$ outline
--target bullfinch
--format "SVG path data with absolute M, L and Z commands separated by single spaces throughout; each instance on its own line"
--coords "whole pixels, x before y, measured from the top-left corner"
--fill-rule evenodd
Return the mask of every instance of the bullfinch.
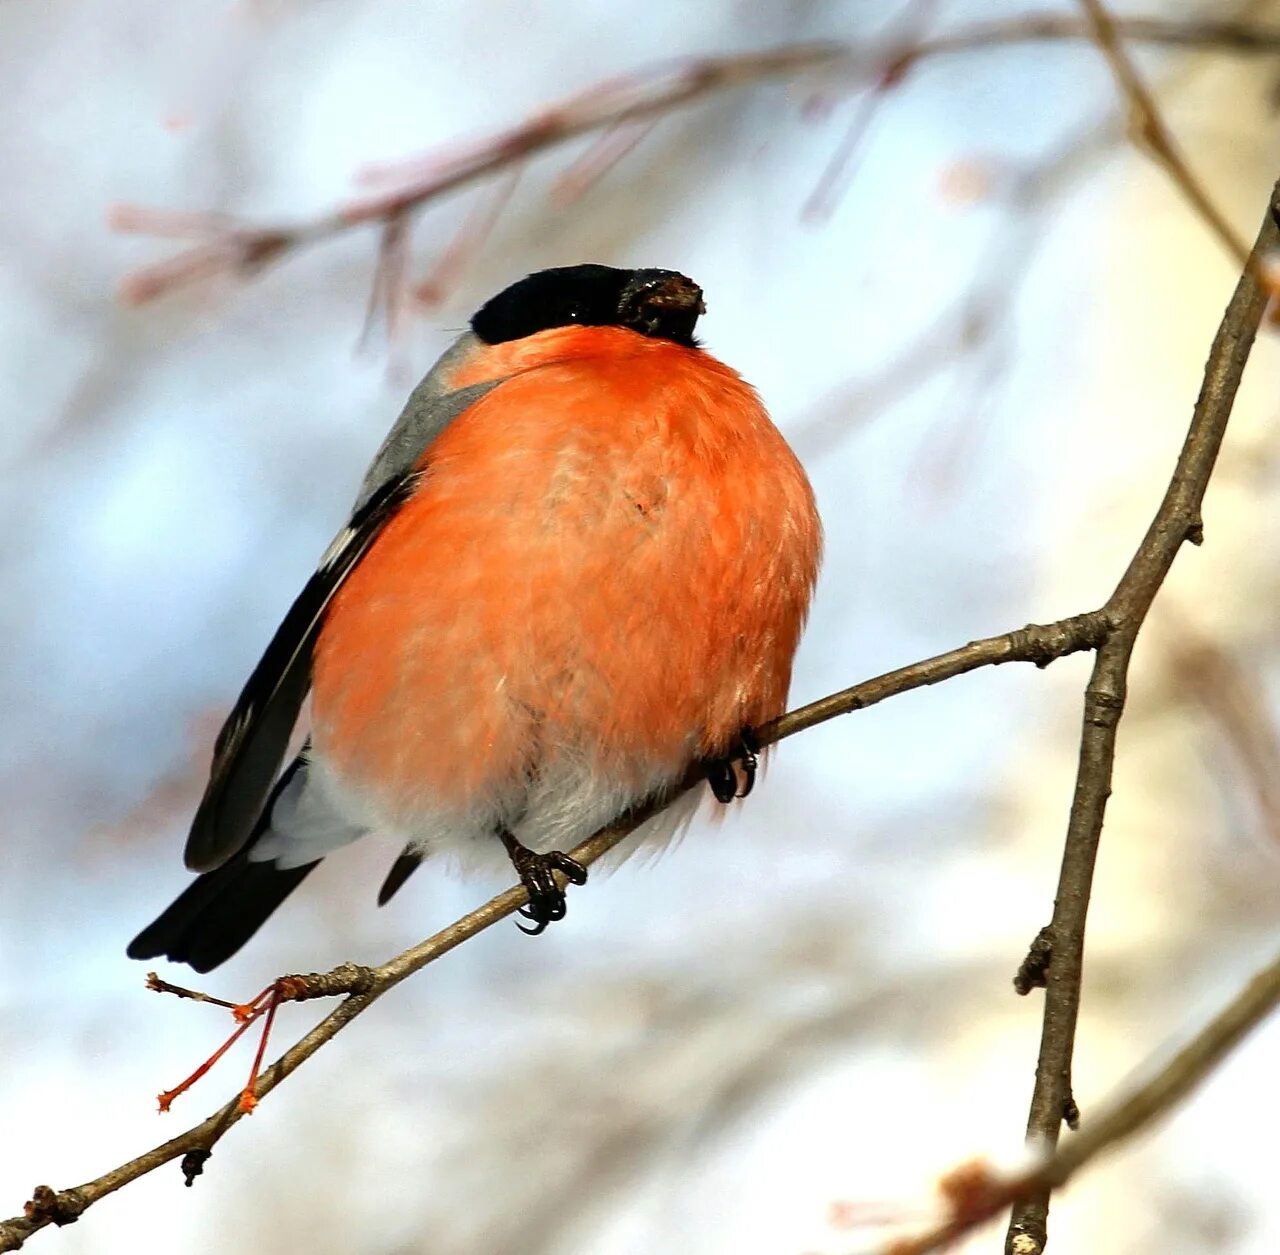
M 209 780 L 185 845 L 185 865 L 201 875 L 128 946 L 131 958 L 167 957 L 204 973 L 234 954 L 328 853 L 375 830 L 404 844 L 377 898 L 384 904 L 424 858 L 451 855 L 466 867 L 510 863 L 527 890 L 532 933 L 565 916 L 565 898 L 553 871 L 580 885 L 587 870 L 563 852 L 642 802 L 660 801 L 697 769 L 722 803 L 748 792 L 756 766 L 752 729 L 784 711 L 793 659 L 821 560 L 821 529 L 808 479 L 749 384 L 701 348 L 693 333 L 704 307 L 700 287 L 674 271 L 581 265 L 532 273 L 488 301 L 414 391 L 364 477 L 352 513 L 276 631 L 216 740 Z M 670 837 L 690 816 L 703 790 L 693 789 L 645 824 L 628 843 Z M 281 769 L 308 692 L 312 731 L 301 753 Z

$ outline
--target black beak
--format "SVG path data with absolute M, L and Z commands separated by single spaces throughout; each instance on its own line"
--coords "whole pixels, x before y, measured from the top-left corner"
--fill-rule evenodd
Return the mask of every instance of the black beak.
M 685 345 L 693 345 L 693 331 L 698 317 L 706 311 L 701 288 L 689 278 L 676 272 L 660 270 L 637 270 L 620 297 L 618 311 L 619 324 L 651 337 L 669 339 Z

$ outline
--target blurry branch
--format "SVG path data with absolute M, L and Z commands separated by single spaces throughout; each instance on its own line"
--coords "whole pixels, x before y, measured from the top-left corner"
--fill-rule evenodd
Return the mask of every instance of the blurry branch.
M 962 363 L 967 375 L 950 384 L 948 415 L 959 409 L 970 413 L 965 424 L 934 423 L 923 433 L 911 481 L 927 487 L 934 500 L 965 481 L 974 448 L 985 438 L 991 391 L 997 387 L 1015 350 L 1014 318 L 1016 303 L 1010 295 L 1025 279 L 1046 237 L 1042 215 L 1076 186 L 1081 173 L 1124 136 L 1111 120 L 1089 123 L 1053 151 L 1022 168 L 1002 169 L 992 176 L 989 196 L 1005 210 L 972 267 L 974 278 L 969 287 L 949 308 L 940 308 L 932 320 L 908 345 L 878 363 L 871 373 L 837 386 L 815 402 L 807 414 L 790 422 L 788 438 L 807 465 L 899 401 Z M 987 397 L 987 405 L 976 404 L 978 396 Z
M 982 639 L 863 682 L 775 719 L 758 730 L 761 746 L 768 746 L 843 714 L 865 708 L 896 695 L 939 682 L 985 666 L 1020 660 L 1043 667 L 1065 654 L 1096 648 L 1106 635 L 1106 620 L 1101 612 L 1091 612 L 1044 625 L 1032 625 L 998 636 Z M 346 963 L 330 972 L 281 978 L 287 989 L 282 1001 L 346 995 L 342 1003 L 260 1075 L 252 1093 L 260 1100 L 381 996 L 414 973 L 513 912 L 528 901 L 524 888 L 509 889 L 438 933 L 376 968 Z M 25 1215 L 0 1223 L 0 1252 L 18 1250 L 28 1236 L 49 1224 L 70 1224 L 95 1202 L 170 1161 L 179 1159 L 189 1182 L 200 1173 L 215 1144 L 243 1115 L 238 1097 L 195 1127 L 90 1182 L 61 1192 L 40 1185 L 25 1208 Z M 588 865 L 598 860 L 671 799 L 654 802 L 589 838 L 572 851 L 573 857 Z M 701 773 L 691 771 L 681 790 L 702 783 Z M 161 992 L 174 992 L 152 976 L 147 983 Z M 180 996 L 192 997 L 192 991 L 180 990 Z
M 1280 959 L 1279 955 L 1248 982 L 1235 998 L 1145 1082 L 1094 1119 L 1078 1134 L 1043 1161 L 1022 1172 L 1002 1177 L 980 1164 L 965 1165 L 943 1180 L 942 1187 L 950 1212 L 946 1219 L 923 1235 L 890 1243 L 883 1255 L 923 1255 L 944 1248 L 1016 1201 L 1045 1195 L 1062 1186 L 1097 1156 L 1138 1132 L 1179 1104 L 1280 1004 Z M 1038 1249 L 1027 1242 L 1016 1242 L 1011 1249 L 1015 1255 L 1028 1255 Z
M 470 1074 L 465 1108 L 452 1108 L 457 1119 L 486 1132 L 482 1142 L 465 1152 L 469 1174 L 505 1173 L 501 1209 L 463 1214 L 446 1202 L 419 1217 L 420 1231 L 433 1233 L 431 1255 L 563 1255 L 565 1236 L 634 1195 L 636 1177 L 647 1168 L 654 1172 L 652 1205 L 665 1214 L 678 1213 L 687 1199 L 688 1175 L 677 1165 L 703 1162 L 708 1147 L 766 1109 L 787 1085 L 838 1057 L 852 1040 L 895 1044 L 931 1039 L 971 1022 L 995 974 L 988 960 L 931 960 L 909 971 L 879 969 L 868 925 L 839 894 L 824 905 L 808 902 L 752 915 L 770 945 L 746 948 L 734 942 L 703 955 L 703 970 L 676 955 L 639 978 L 605 964 L 602 981 L 579 982 L 575 1004 L 582 1019 L 599 1030 L 566 1038 L 501 1053 L 501 1065 L 484 1064 Z M 516 1018 L 549 996 L 550 977 L 534 980 L 528 972 L 487 992 Z M 867 1213 L 902 1222 L 905 1209 L 893 1202 L 840 1205 Z M 533 1143 L 540 1149 L 538 1174 L 512 1174 L 505 1168 L 525 1157 Z M 923 1226 L 933 1211 L 915 1205 L 905 1213 Z M 922 979 L 932 991 L 925 1005 L 917 998 Z M 564 1106 L 564 1094 L 573 1093 L 571 1113 Z M 683 1248 L 678 1239 L 655 1249 Z
M 1121 37 L 1134 41 L 1174 47 L 1209 49 L 1246 54 L 1274 53 L 1280 43 L 1280 30 L 1259 26 L 1237 19 L 1178 19 L 1127 16 L 1112 19 Z M 1087 40 L 1093 37 L 1089 22 L 1063 15 L 1043 14 L 975 24 L 952 34 L 939 36 L 928 41 L 924 48 L 924 55 L 958 52 L 1030 42 Z
M 1136 145 L 1147 152 L 1166 172 L 1195 211 L 1211 228 L 1241 266 L 1263 266 L 1267 258 L 1251 259 L 1248 243 L 1222 214 L 1200 179 L 1192 172 L 1163 119 L 1153 97 L 1134 66 L 1121 41 L 1122 31 L 1101 0 L 1079 0 L 1089 19 L 1092 36 L 1105 56 L 1119 89 L 1127 101 L 1130 112 L 1130 133 Z
M 369 172 L 368 180 L 390 185 L 386 191 L 358 199 L 312 221 L 289 227 L 267 227 L 207 214 L 179 214 L 121 206 L 111 214 L 116 229 L 165 236 L 194 236 L 202 241 L 166 261 L 133 273 L 123 281 L 122 296 L 131 303 L 141 303 L 184 284 L 222 273 L 251 274 L 293 250 L 356 227 L 377 224 L 384 231 L 401 229 L 407 215 L 444 196 L 578 137 L 604 130 L 606 147 L 617 144 L 617 128 L 631 126 L 675 110 L 709 94 L 777 78 L 838 66 L 849 54 L 844 44 L 794 44 L 760 53 L 680 61 L 602 82 L 537 112 L 523 122 L 468 143 L 431 152 L 392 167 Z M 603 159 L 596 166 L 602 173 L 609 163 Z
M 1177 640 L 1170 647 L 1170 662 L 1175 691 L 1197 704 L 1216 726 L 1229 753 L 1236 778 L 1254 798 L 1256 817 L 1271 844 L 1280 836 L 1280 780 L 1276 779 L 1275 764 L 1280 761 L 1280 736 L 1255 677 L 1247 673 L 1242 663 L 1222 646 L 1198 634 L 1189 623 L 1176 622 Z
M 1117 729 L 1124 708 L 1131 654 L 1153 601 L 1184 542 L 1203 542 L 1201 507 L 1258 327 L 1268 305 L 1268 295 L 1258 280 L 1259 263 L 1280 241 L 1275 219 L 1280 210 L 1279 183 L 1272 192 L 1262 226 L 1213 341 L 1191 423 L 1165 495 L 1142 542 L 1103 610 L 1110 626 L 1107 639 L 1100 645 L 1085 693 L 1078 769 L 1053 914 L 1020 974 L 1027 988 L 1041 983 L 1046 989 L 1041 1042 L 1027 1128 L 1028 1139 L 1052 1149 L 1064 1120 L 1073 1127 L 1079 1116 L 1072 1093 L 1071 1071 L 1080 994 L 1085 928 L 1095 862 L 1111 785 Z M 1006 1255 L 1040 1255 L 1047 1243 L 1047 1219 L 1051 1183 L 1045 1183 L 1015 1206 L 1006 1240 Z
M 598 140 L 558 182 L 552 194 L 559 201 L 580 194 L 635 146 L 660 118 L 713 94 L 807 74 L 845 90 L 868 85 L 878 94 L 900 84 L 917 64 L 932 57 L 1026 42 L 1079 41 L 1092 37 L 1090 22 L 1061 16 L 1031 16 L 978 24 L 939 37 L 908 42 L 886 38 L 874 44 L 829 42 L 786 45 L 762 52 L 679 60 L 607 80 L 542 109 L 515 126 L 368 174 L 388 189 L 351 202 L 312 220 L 292 225 L 261 225 L 210 212 L 161 211 L 125 205 L 115 208 L 109 218 L 116 230 L 196 241 L 190 247 L 157 264 L 134 271 L 123 280 L 120 294 L 129 303 L 142 303 L 190 283 L 221 275 L 251 275 L 290 253 L 353 228 L 376 225 L 382 234 L 379 300 L 387 301 L 389 316 L 396 317 L 403 294 L 387 285 L 389 258 L 403 269 L 410 218 L 430 203 L 503 170 L 518 170 L 528 159 L 580 137 L 600 133 Z M 1240 22 L 1145 18 L 1116 21 L 1115 27 L 1124 37 L 1175 47 L 1198 47 L 1245 55 L 1280 52 L 1280 32 Z M 1206 211 L 1217 230 L 1226 225 Z
M 810 223 L 825 220 L 833 214 L 853 180 L 858 161 L 887 92 L 902 82 L 925 41 L 925 32 L 936 16 L 937 0 L 908 0 L 878 34 L 876 60 L 880 62 L 873 76 L 872 87 L 857 104 L 841 138 L 823 173 L 803 207 L 802 217 Z

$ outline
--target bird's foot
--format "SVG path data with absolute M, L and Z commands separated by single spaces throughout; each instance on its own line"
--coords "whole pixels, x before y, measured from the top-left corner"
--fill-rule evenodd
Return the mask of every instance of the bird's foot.
M 517 926 L 528 935 L 537 935 L 544 931 L 548 924 L 564 918 L 566 911 L 565 894 L 553 872 L 560 871 L 570 884 L 581 885 L 587 882 L 587 869 L 576 860 L 559 850 L 538 853 L 521 844 L 511 833 L 503 831 L 502 837 L 513 866 L 529 898 L 528 905 L 519 909 L 519 914 L 533 922 L 534 927 L 527 927 L 517 922 Z
M 722 758 L 709 760 L 703 766 L 714 796 L 721 804 L 727 804 L 733 800 L 747 797 L 751 792 L 755 782 L 760 746 L 754 731 L 744 727 L 739 733 L 731 753 Z

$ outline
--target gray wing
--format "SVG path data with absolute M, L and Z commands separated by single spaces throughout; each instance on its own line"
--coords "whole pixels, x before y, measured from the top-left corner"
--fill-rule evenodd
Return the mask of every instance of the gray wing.
M 457 339 L 413 391 L 402 412 L 373 459 L 359 490 L 354 508 L 357 512 L 383 484 L 413 468 L 418 462 L 422 453 L 451 420 L 498 384 L 499 379 L 449 391 L 447 381 L 452 371 L 481 346 L 472 332 L 466 332 Z
M 340 587 L 400 506 L 418 488 L 422 453 L 450 421 L 495 385 L 497 381 L 450 392 L 446 386 L 448 371 L 475 345 L 470 332 L 459 339 L 416 388 L 365 476 L 350 520 L 326 551 L 318 568 L 291 607 L 254 670 L 216 740 L 210 778 L 192 824 L 184 855 L 187 867 L 204 873 L 225 863 L 249 843 L 283 761 L 302 704 L 310 687 L 312 656 L 326 610 Z

